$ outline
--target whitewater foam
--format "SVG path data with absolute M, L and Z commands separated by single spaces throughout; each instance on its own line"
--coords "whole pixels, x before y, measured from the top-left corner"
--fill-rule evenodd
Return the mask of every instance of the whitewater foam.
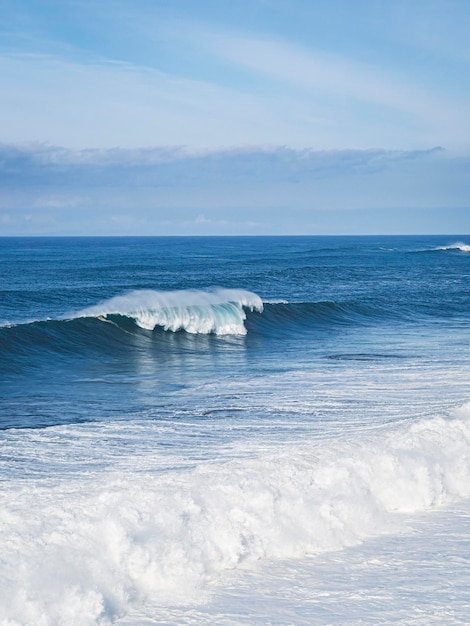
M 436 417 L 332 441 L 291 443 L 270 449 L 254 441 L 248 455 L 244 441 L 243 457 L 200 462 L 193 470 L 151 471 L 144 457 L 124 459 L 118 470 L 88 472 L 77 478 L 51 476 L 46 481 L 32 478 L 2 483 L 0 525 L 4 539 L 0 559 L 0 623 L 4 626 L 38 623 L 42 626 L 108 624 L 135 610 L 152 618 L 159 605 L 197 603 L 227 569 L 251 566 L 258 560 L 303 557 L 355 545 L 370 537 L 399 529 L 402 515 L 430 510 L 470 495 L 470 403 L 448 418 Z M 54 437 L 61 429 L 50 429 L 37 436 Z
M 470 245 L 459 242 L 454 243 L 447 246 L 441 246 L 434 249 L 440 251 L 457 250 L 466 253 L 470 252 Z
M 122 315 L 134 319 L 139 326 L 149 331 L 158 327 L 175 332 L 181 330 L 194 334 L 245 335 L 246 331 L 244 324 L 246 317 L 245 309 L 263 311 L 263 302 L 259 296 L 247 290 L 214 288 L 205 290 L 156 291 L 152 290 L 136 290 L 124 295 L 114 297 L 80 311 L 77 316 L 95 316 Z

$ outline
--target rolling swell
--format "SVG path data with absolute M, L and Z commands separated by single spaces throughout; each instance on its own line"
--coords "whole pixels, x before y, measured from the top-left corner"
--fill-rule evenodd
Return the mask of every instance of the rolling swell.
M 286 302 L 243 305 L 235 302 L 224 302 L 219 304 L 182 306 L 158 310 L 154 307 L 149 309 L 142 307 L 137 311 L 118 312 L 117 307 L 98 305 L 80 312 L 77 317 L 69 319 L 43 320 L 0 328 L 0 348 L 3 358 L 0 369 L 9 367 L 6 357 L 27 362 L 28 358 L 40 359 L 52 354 L 57 358 L 73 355 L 97 354 L 118 356 L 132 350 L 148 347 L 150 342 L 158 344 L 166 353 L 177 345 L 184 345 L 191 338 L 191 346 L 197 348 L 203 337 L 231 336 L 240 337 L 246 335 L 273 338 L 301 335 L 310 330 L 324 332 L 334 329 L 375 324 L 390 316 L 376 308 L 359 304 L 345 304 L 333 302 L 291 303 Z
M 358 302 L 343 303 L 331 301 L 309 302 L 263 302 L 255 293 L 239 290 L 220 290 L 216 291 L 194 291 L 168 292 L 140 291 L 110 299 L 81 311 L 69 319 L 43 320 L 0 328 L 0 349 L 3 356 L 29 357 L 53 352 L 56 356 L 94 352 L 113 354 L 148 345 L 149 341 L 172 342 L 166 347 L 171 348 L 177 335 L 182 343 L 185 336 L 260 336 L 271 338 L 304 334 L 308 330 L 324 332 L 341 328 L 374 325 L 389 320 L 409 319 L 417 316 L 399 309 L 395 310 Z
M 80 319 L 39 321 L 0 328 L 0 349 L 3 355 L 7 354 L 27 357 L 49 353 L 54 353 L 59 356 L 80 353 L 87 347 L 109 347 L 118 347 L 123 340 L 119 341 L 118 333 L 123 330 L 116 326 L 112 329 L 107 327 L 103 328 L 104 324 L 94 318 L 84 318 Z
M 262 311 L 263 305 L 259 296 L 247 291 L 214 289 L 205 291 L 188 290 L 169 292 L 146 290 L 134 291 L 124 295 L 112 298 L 82 310 L 68 318 L 42 320 L 0 327 L 0 349 L 3 355 L 30 356 L 52 352 L 58 355 L 81 353 L 86 350 L 112 352 L 123 350 L 130 346 L 136 347 L 143 342 L 148 343 L 149 338 L 154 338 L 158 331 L 196 335 L 246 335 L 244 323 L 247 311 Z
M 318 302 L 305 302 L 265 303 L 262 317 L 249 315 L 247 319 L 248 332 L 256 332 L 263 334 L 303 331 L 307 329 L 325 329 L 339 327 L 372 324 L 385 318 L 383 312 L 376 308 L 357 303 L 345 303 L 330 301 L 322 301 Z

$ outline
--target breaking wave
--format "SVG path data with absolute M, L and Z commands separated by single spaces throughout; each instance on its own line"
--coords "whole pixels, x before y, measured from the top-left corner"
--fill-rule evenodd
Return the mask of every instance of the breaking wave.
M 437 417 L 399 425 L 351 439 L 280 446 L 271 451 L 256 445 L 242 459 L 199 463 L 195 468 L 163 473 L 148 471 L 144 457 L 125 456 L 117 469 L 71 478 L 0 485 L 2 500 L 1 528 L 8 541 L 3 542 L 0 573 L 0 623 L 8 626 L 73 624 L 77 626 L 108 625 L 135 611 L 150 618 L 166 603 L 182 604 L 194 602 L 219 579 L 223 571 L 252 564 L 261 559 L 292 558 L 350 547 L 380 533 L 394 532 L 400 526 L 401 514 L 420 513 L 470 495 L 470 405 L 464 406 L 451 417 Z M 43 435 L 51 438 L 50 448 L 56 448 L 62 431 L 53 428 Z
M 158 327 L 174 332 L 182 330 L 192 334 L 243 335 L 247 333 L 244 324 L 247 310 L 262 312 L 263 302 L 259 296 L 251 292 L 238 289 L 213 289 L 211 290 L 193 290 L 171 291 L 138 290 L 106 300 L 99 304 L 85 309 L 78 313 L 78 316 L 87 317 L 92 316 L 107 320 L 109 316 L 116 315 L 132 318 L 141 328 L 152 330 Z
M 190 336 L 261 336 L 275 340 L 287 336 L 305 337 L 307 333 L 322 333 L 326 330 L 340 331 L 345 327 L 374 325 L 390 321 L 421 321 L 423 316 L 446 317 L 454 313 L 452 306 L 446 303 L 445 308 L 426 307 L 416 303 L 413 309 L 397 305 L 384 308 L 373 302 L 341 302 L 329 301 L 307 302 L 290 302 L 283 300 L 262 300 L 256 293 L 240 289 L 220 289 L 168 291 L 139 290 L 108 299 L 63 318 L 34 321 L 0 327 L 0 348 L 3 358 L 0 362 L 0 370 L 11 368 L 7 356 L 12 355 L 28 358 L 36 354 L 44 358 L 49 351 L 55 354 L 79 354 L 85 351 L 104 351 L 108 354 L 117 353 L 124 356 L 124 351 L 149 344 L 149 331 L 153 343 L 160 342 L 160 355 L 173 348 L 176 342 L 183 342 Z
M 464 243 L 458 242 L 445 246 L 441 246 L 434 249 L 436 251 L 447 251 L 456 250 L 461 252 L 466 253 L 470 252 L 470 245 Z

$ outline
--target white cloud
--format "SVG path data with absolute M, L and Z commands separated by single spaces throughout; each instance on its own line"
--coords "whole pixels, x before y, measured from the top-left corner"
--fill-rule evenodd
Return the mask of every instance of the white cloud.
M 91 148 L 119 146 L 129 147 L 172 144 L 203 146 L 216 146 L 222 143 L 233 143 L 236 137 L 249 137 L 251 133 L 268 137 L 270 125 L 263 122 L 262 112 L 265 108 L 262 99 L 247 95 L 206 82 L 174 78 L 152 69 L 121 63 L 79 63 L 44 55 L 8 55 L 0 59 L 0 74 L 2 78 L 2 97 L 0 101 L 0 116 L 10 121 L 3 129 L 2 140 L 11 142 L 32 141 L 56 143 L 70 147 Z
M 231 37 L 213 51 L 246 70 L 254 70 L 268 76 L 274 81 L 269 89 L 251 89 L 243 85 L 225 87 L 214 80 L 190 80 L 168 75 L 151 68 L 116 62 L 80 63 L 46 55 L 4 55 L 0 60 L 1 87 L 0 116 L 9 123 L 3 127 L 2 140 L 10 142 L 46 142 L 77 148 L 137 147 L 159 145 L 176 145 L 196 148 L 251 144 L 284 144 L 297 147 L 312 146 L 319 148 L 367 148 L 379 145 L 389 148 L 424 147 L 435 144 L 458 146 L 466 143 L 470 124 L 456 105 L 428 97 L 414 88 L 381 78 L 378 73 L 342 60 L 316 56 L 293 47 L 269 40 L 239 39 Z M 351 99 L 365 103 L 366 109 L 351 103 Z

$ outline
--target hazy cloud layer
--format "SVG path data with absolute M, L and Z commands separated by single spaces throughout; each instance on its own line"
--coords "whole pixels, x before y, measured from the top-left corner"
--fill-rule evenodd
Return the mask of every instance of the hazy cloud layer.
M 235 234 L 288 233 L 384 232 L 386 227 L 398 232 L 469 231 L 470 167 L 468 159 L 451 157 L 441 148 L 419 151 L 355 150 L 330 151 L 296 150 L 285 147 L 242 147 L 223 150 L 197 151 L 181 147 L 160 147 L 130 150 L 71 150 L 42 144 L 25 146 L 2 144 L 0 150 L 0 234 Z M 438 210 L 442 217 L 435 222 Z
M 183 147 L 159 147 L 140 149 L 92 149 L 75 151 L 44 144 L 35 144 L 23 146 L 0 144 L 0 179 L 8 186 L 20 181 L 22 185 L 34 184 L 51 185 L 85 184 L 89 186 L 118 185 L 194 186 L 227 182 L 298 182 L 343 174 L 371 173 L 384 170 L 398 163 L 424 159 L 444 151 L 439 147 L 428 150 L 402 151 L 380 150 L 337 150 L 321 151 L 309 149 L 297 150 L 285 147 L 244 147 L 219 150 L 189 150 Z

